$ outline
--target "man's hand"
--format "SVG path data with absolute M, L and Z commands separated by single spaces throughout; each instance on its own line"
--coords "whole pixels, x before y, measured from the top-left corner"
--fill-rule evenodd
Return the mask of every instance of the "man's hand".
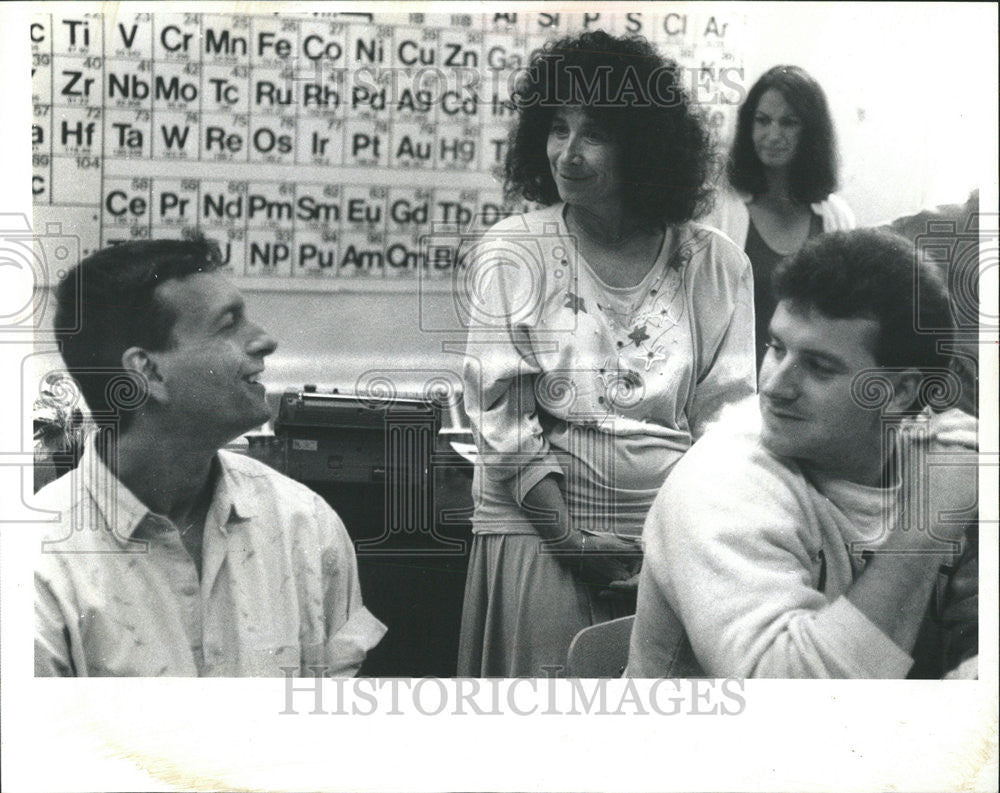
M 587 533 L 582 539 L 578 570 L 581 580 L 599 586 L 607 586 L 614 582 L 623 581 L 631 578 L 634 569 L 641 559 L 641 551 L 635 542 L 609 535 L 596 535 Z
M 962 539 L 969 518 L 957 519 L 953 514 L 968 512 L 975 506 L 978 473 L 975 453 L 977 421 L 956 409 L 927 419 L 929 432 L 927 438 L 912 444 L 925 443 L 925 449 L 908 449 L 909 454 L 904 458 L 901 498 L 905 500 L 923 492 L 921 485 L 928 487 L 929 515 L 920 515 L 921 503 L 904 503 L 900 521 L 847 592 L 846 597 L 893 641 L 907 653 L 912 650 L 940 565 L 953 559 L 953 550 L 947 542 Z
M 613 581 L 609 583 L 608 588 L 613 591 L 628 592 L 636 592 L 638 588 L 641 572 L 641 568 L 627 579 Z
M 914 482 L 913 477 L 920 477 L 927 490 L 930 515 L 923 516 L 916 512 L 917 504 L 907 504 L 904 513 L 909 529 L 919 529 L 911 534 L 919 535 L 929 531 L 930 536 L 922 538 L 931 545 L 936 541 L 961 539 L 977 504 L 978 462 L 975 453 L 977 446 L 977 420 L 958 410 L 951 410 L 944 413 L 932 415 L 927 421 L 928 437 L 922 443 L 924 455 L 909 455 L 910 466 L 904 465 L 904 477 L 903 498 L 921 491 L 921 482 Z M 911 464 L 918 458 L 926 464 L 919 466 Z M 914 542 L 921 538 L 912 536 Z

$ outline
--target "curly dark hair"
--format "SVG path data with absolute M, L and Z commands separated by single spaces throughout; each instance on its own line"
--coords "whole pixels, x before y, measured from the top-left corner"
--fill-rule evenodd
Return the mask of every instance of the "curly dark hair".
M 736 189 L 755 195 L 765 192 L 767 187 L 763 166 L 756 152 L 752 137 L 754 118 L 760 98 L 767 91 L 773 89 L 778 91 L 803 123 L 797 149 L 790 167 L 790 184 L 793 197 L 800 202 L 809 203 L 825 200 L 837 187 L 838 158 L 833 124 L 824 92 L 816 80 L 799 66 L 778 65 L 765 72 L 752 87 L 739 110 L 735 135 L 727 165 L 728 181 Z
M 607 132 L 622 153 L 625 209 L 642 224 L 655 225 L 688 221 L 706 208 L 711 193 L 706 187 L 711 151 L 708 133 L 682 85 L 681 70 L 675 62 L 662 58 L 643 37 L 613 37 L 602 30 L 549 42 L 534 53 L 511 97 L 519 115 L 510 135 L 503 172 L 507 200 L 519 197 L 548 206 L 560 200 L 545 150 L 554 111 L 568 105 L 582 106 L 589 118 Z
M 97 251 L 72 268 L 55 288 L 56 313 L 54 323 L 62 357 L 70 374 L 77 380 L 81 392 L 97 423 L 111 423 L 118 418 L 122 429 L 126 428 L 133 412 L 115 404 L 108 392 L 111 382 L 127 374 L 121 364 L 122 354 L 131 346 L 140 346 L 150 350 L 169 349 L 175 316 L 172 310 L 157 299 L 156 288 L 167 280 L 184 278 L 195 273 L 212 272 L 224 266 L 217 243 L 198 235 L 195 239 L 127 242 Z
M 799 311 L 815 310 L 827 317 L 835 319 L 863 317 L 879 322 L 879 332 L 872 352 L 879 366 L 925 369 L 946 367 L 950 356 L 939 351 L 939 340 L 948 337 L 953 324 L 946 284 L 934 265 L 915 255 L 913 244 L 898 235 L 885 229 L 859 229 L 820 235 L 807 242 L 796 255 L 781 262 L 773 274 L 773 289 L 777 301 L 787 301 Z M 922 328 L 934 328 L 937 332 L 931 333 Z

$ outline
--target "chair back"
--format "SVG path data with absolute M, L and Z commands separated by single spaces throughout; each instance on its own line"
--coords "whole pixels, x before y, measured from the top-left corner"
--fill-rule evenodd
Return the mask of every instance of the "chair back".
M 631 631 L 634 621 L 634 616 L 626 616 L 585 628 L 576 634 L 569 647 L 567 661 L 567 676 L 582 678 L 606 678 L 621 677 L 627 664 Z

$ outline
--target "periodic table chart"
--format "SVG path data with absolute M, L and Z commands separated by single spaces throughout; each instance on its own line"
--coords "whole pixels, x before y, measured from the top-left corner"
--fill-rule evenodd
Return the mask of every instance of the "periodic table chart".
M 82 255 L 121 240 L 175 238 L 200 232 L 218 241 L 231 275 L 266 289 L 336 289 L 338 284 L 411 284 L 419 277 L 447 283 L 460 258 L 453 247 L 428 245 L 434 228 L 489 225 L 519 207 L 505 206 L 496 172 L 503 158 L 511 117 L 510 88 L 532 51 L 550 39 L 592 29 L 644 36 L 683 67 L 683 81 L 715 135 L 723 137 L 732 126 L 743 85 L 740 40 L 745 21 L 735 9 L 662 3 L 635 13 L 416 13 L 208 14 L 196 13 L 38 14 L 31 20 L 34 227 L 78 235 Z

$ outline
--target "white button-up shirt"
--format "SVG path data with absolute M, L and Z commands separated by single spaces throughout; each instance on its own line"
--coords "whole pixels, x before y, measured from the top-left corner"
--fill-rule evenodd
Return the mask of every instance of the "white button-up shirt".
M 318 495 L 257 461 L 235 454 L 219 451 L 215 489 L 205 522 L 201 579 L 174 523 L 150 511 L 104 466 L 92 442 L 87 445 L 79 466 L 38 493 L 39 506 L 58 513 L 57 522 L 45 530 L 35 574 L 36 598 L 35 675 L 120 676 L 282 676 L 290 668 L 297 674 L 353 675 L 387 630 L 362 604 L 354 549 L 341 519 Z

